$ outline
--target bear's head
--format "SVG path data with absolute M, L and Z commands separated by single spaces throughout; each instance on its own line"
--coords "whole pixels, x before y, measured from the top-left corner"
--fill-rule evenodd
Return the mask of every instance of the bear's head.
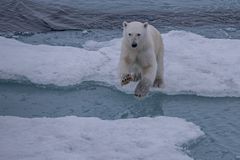
M 123 23 L 123 37 L 126 41 L 128 46 L 132 48 L 138 48 L 142 47 L 143 42 L 144 44 L 144 40 L 146 37 L 148 24 L 147 22 L 143 23 L 139 22 L 133 22 L 127 23 L 125 20 Z

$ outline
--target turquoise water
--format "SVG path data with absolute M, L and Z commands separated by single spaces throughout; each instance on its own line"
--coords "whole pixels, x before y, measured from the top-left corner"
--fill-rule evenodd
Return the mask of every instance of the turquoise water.
M 117 2 L 108 0 L 100 1 L 96 0 L 90 1 L 85 1 L 81 0 L 77 1 L 62 0 L 58 1 L 44 0 L 37 1 L 33 0 L 24 1 L 22 0 L 2 0 L 0 3 L 0 35 L 10 38 L 14 38 L 23 42 L 33 44 L 42 44 L 81 47 L 87 40 L 102 41 L 107 41 L 112 39 L 121 37 L 121 25 L 124 20 L 130 21 L 134 20 L 143 21 L 147 21 L 155 26 L 163 33 L 173 30 L 184 30 L 199 34 L 209 38 L 240 39 L 240 4 L 239 0 L 203 0 L 199 1 L 187 0 L 182 1 L 172 0 L 157 1 L 155 0 L 149 1 L 141 0 L 137 2 L 130 0 L 125 0 Z M 190 155 L 197 160 L 240 160 L 240 98 L 222 97 L 218 98 L 210 97 L 201 97 L 193 95 L 179 95 L 171 96 L 153 92 L 146 98 L 142 100 L 138 100 L 131 94 L 127 94 L 118 90 L 113 87 L 96 82 L 85 82 L 76 86 L 61 87 L 49 86 L 41 86 L 33 84 L 0 79 L 0 115 L 7 115 L 25 117 L 57 117 L 71 115 L 90 117 L 94 116 L 104 119 L 134 118 L 146 116 L 171 116 L 183 118 L 200 126 L 206 135 L 196 143 L 188 144 L 185 147 L 190 150 Z
M 146 98 L 142 100 L 137 99 L 131 94 L 127 94 L 112 87 L 105 86 L 97 82 L 85 82 L 80 85 L 72 87 L 60 88 L 52 86 L 38 86 L 31 84 L 20 84 L 12 82 L 2 82 L 0 85 L 0 103 L 1 101 L 0 112 L 1 115 L 7 115 L 25 117 L 57 117 L 70 115 L 74 115 L 84 117 L 98 117 L 102 119 L 136 118 L 146 116 L 152 117 L 157 116 L 169 116 L 180 117 L 199 125 L 206 135 L 196 143 L 186 145 L 185 147 L 190 150 L 189 154 L 197 160 L 233 160 L 238 159 L 240 152 L 240 125 L 239 121 L 240 113 L 240 98 L 232 98 L 228 97 L 224 98 L 201 97 L 192 95 L 179 95 L 171 96 L 158 93 L 152 93 Z

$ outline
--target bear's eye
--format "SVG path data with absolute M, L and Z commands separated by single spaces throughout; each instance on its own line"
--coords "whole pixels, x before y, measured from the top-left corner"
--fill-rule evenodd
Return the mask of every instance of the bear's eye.
M 132 34 L 130 33 L 127 35 L 132 36 Z
M 139 34 L 138 32 L 137 36 L 141 36 L 140 32 Z

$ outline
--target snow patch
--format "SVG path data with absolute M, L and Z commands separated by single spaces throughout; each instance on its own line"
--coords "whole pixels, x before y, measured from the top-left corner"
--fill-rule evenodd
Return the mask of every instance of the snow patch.
M 128 86 L 120 86 L 117 70 L 120 52 L 121 39 L 115 39 L 104 42 L 88 41 L 84 44 L 84 48 L 79 48 L 58 46 L 36 45 L 25 44 L 12 39 L 0 37 L 0 79 L 18 79 L 23 77 L 34 83 L 41 84 L 53 84 L 57 86 L 66 86 L 79 84 L 84 81 L 94 80 L 95 81 L 101 81 L 114 86 L 123 91 L 132 93 L 135 85 L 134 83 Z M 240 97 L 240 76 L 238 66 L 240 63 L 240 40 L 220 39 L 209 39 L 193 33 L 182 31 L 172 31 L 163 35 L 165 50 L 165 77 L 166 87 L 160 91 L 167 94 L 195 94 L 205 96 L 212 96 L 216 97 L 233 96 Z M 159 89 L 152 89 L 158 92 Z
M 202 131 L 195 125 L 182 119 L 178 118 L 165 117 L 147 118 L 128 119 L 122 120 L 101 120 L 97 118 L 83 118 L 71 116 L 70 117 L 52 118 L 24 118 L 4 116 L 0 116 L 0 156 L 2 159 L 21 160 L 32 160 L 53 159 L 62 160 L 67 159 L 76 160 L 131 160 L 135 159 L 154 160 L 164 159 L 165 160 L 192 160 L 189 156 L 182 151 L 181 145 L 204 135 Z

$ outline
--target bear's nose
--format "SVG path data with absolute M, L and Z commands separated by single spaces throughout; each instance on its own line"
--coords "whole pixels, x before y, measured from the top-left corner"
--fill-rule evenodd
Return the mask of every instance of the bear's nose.
M 132 46 L 134 48 L 138 47 L 137 46 L 137 43 L 133 43 Z

